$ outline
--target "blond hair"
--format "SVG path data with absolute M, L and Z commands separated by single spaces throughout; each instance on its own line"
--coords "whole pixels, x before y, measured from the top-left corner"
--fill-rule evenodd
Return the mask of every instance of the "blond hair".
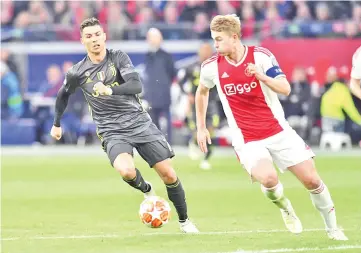
M 210 25 L 210 29 L 211 31 L 220 32 L 226 32 L 230 34 L 236 33 L 239 38 L 241 37 L 241 23 L 239 17 L 238 18 L 236 14 L 230 14 L 226 15 L 218 15 L 213 18 Z

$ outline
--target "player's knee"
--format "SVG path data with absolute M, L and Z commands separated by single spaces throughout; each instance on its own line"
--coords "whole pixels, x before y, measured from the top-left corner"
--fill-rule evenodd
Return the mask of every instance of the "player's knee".
M 265 187 L 267 188 L 271 188 L 277 185 L 278 183 L 278 177 L 276 173 L 270 173 L 268 174 L 264 177 L 262 178 L 260 183 Z
M 167 184 L 171 184 L 175 182 L 176 182 L 177 178 L 177 176 L 174 170 L 172 168 L 168 170 L 161 174 L 161 177 L 164 183 Z
M 114 164 L 114 168 L 115 168 L 117 172 L 119 172 L 122 177 L 122 178 L 127 179 L 131 179 L 135 178 L 136 174 L 135 168 L 134 168 L 130 166 L 125 166 L 118 164 Z
M 303 183 L 305 187 L 309 190 L 313 190 L 318 188 L 321 184 L 321 182 L 322 182 L 320 178 L 316 176 L 312 177 L 307 177 L 304 181 Z

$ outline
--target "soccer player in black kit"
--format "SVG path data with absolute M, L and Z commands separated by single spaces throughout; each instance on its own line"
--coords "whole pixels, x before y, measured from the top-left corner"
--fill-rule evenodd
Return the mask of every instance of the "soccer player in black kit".
M 59 90 L 56 101 L 54 124 L 51 130 L 51 136 L 57 140 L 61 138 L 62 132 L 60 121 L 68 102 L 69 97 L 77 87 L 81 88 L 89 105 L 93 119 L 97 126 L 97 133 L 113 167 L 119 172 L 125 182 L 144 193 L 145 197 L 154 196 L 155 192 L 151 184 L 144 180 L 139 170 L 135 167 L 133 157 L 133 148 L 136 148 L 141 157 L 148 163 L 150 167 L 154 168 L 165 183 L 168 196 L 175 206 L 179 219 L 180 229 L 186 233 L 196 233 L 200 232 L 188 218 L 185 194 L 182 185 L 171 165 L 170 158 L 174 157 L 174 152 L 159 129 L 153 124 L 149 115 L 143 108 L 138 97 L 142 90 L 140 78 L 127 54 L 119 50 L 106 49 L 105 44 L 106 36 L 97 18 L 90 18 L 83 21 L 80 27 L 81 41 L 87 52 L 87 56 L 71 68 L 66 75 L 63 86 Z

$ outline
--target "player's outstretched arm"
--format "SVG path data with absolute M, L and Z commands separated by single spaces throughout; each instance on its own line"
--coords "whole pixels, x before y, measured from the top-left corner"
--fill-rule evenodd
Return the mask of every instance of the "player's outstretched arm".
M 350 89 L 353 94 L 360 99 L 361 99 L 361 79 L 351 78 L 350 83 Z
M 117 86 L 111 87 L 112 93 L 110 94 L 119 95 L 134 95 L 138 94 L 142 92 L 142 85 L 139 74 L 135 72 L 136 73 L 132 73 L 122 76 L 125 82 L 119 86 Z
M 210 134 L 209 133 L 206 127 L 206 113 L 208 105 L 209 95 L 209 90 L 211 90 L 201 83 L 200 84 L 197 89 L 195 99 L 196 114 L 197 136 L 197 141 L 200 148 L 202 152 L 206 153 L 208 152 L 207 147 L 207 143 L 211 144 Z
M 62 130 L 60 125 L 60 121 L 64 113 L 68 103 L 69 98 L 71 94 L 70 92 L 66 91 L 66 87 L 62 86 L 59 91 L 56 99 L 55 106 L 55 114 L 53 126 L 51 130 L 50 135 L 57 140 L 61 139 L 62 134 Z

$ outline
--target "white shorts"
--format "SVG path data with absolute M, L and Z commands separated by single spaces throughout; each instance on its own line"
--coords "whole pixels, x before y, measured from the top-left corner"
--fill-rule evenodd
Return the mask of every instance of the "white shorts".
M 288 167 L 298 164 L 315 156 L 315 155 L 311 149 L 297 133 L 292 129 L 287 129 L 275 135 L 259 141 L 254 141 L 243 144 L 238 144 L 234 146 L 235 151 L 240 161 L 249 174 L 251 175 L 252 168 L 256 165 L 259 160 L 265 158 L 275 163 L 282 173 L 287 170 Z

